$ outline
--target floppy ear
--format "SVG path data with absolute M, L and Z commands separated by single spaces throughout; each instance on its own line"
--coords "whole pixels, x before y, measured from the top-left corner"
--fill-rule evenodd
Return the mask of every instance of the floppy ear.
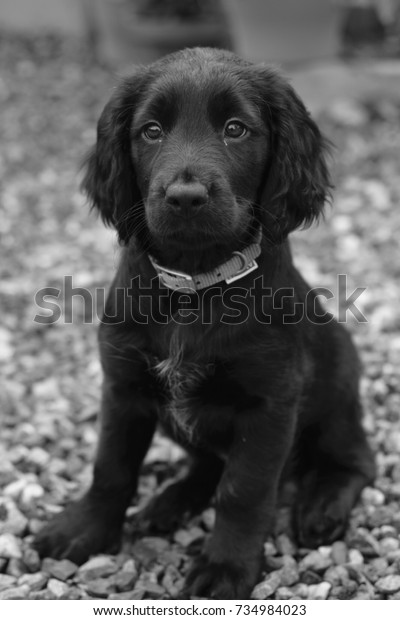
M 89 153 L 83 165 L 85 172 L 81 187 L 88 197 L 93 208 L 97 208 L 104 222 L 108 225 L 113 225 L 117 230 L 120 241 L 126 244 L 131 233 L 126 216 L 127 210 L 141 200 L 141 195 L 135 179 L 135 173 L 130 152 L 130 128 L 139 86 L 139 76 L 134 76 L 120 85 L 105 107 L 98 122 L 97 131 L 97 142 Z
M 262 217 L 270 233 L 281 240 L 291 231 L 300 226 L 311 224 L 322 212 L 325 201 L 329 198 L 331 185 L 326 159 L 329 149 L 329 142 L 325 140 L 303 104 L 291 86 L 279 75 L 267 68 L 259 67 L 257 79 L 261 95 L 261 106 L 266 124 L 271 134 L 269 160 L 259 199 L 259 203 L 264 207 Z

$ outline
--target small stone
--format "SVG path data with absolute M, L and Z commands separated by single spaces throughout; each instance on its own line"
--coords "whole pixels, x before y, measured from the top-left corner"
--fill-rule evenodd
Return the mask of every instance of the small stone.
M 301 573 L 301 581 L 307 585 L 311 585 L 315 584 L 320 583 L 321 579 L 319 574 L 312 570 L 308 569 Z
M 112 593 L 108 596 L 108 600 L 133 600 L 134 591 L 132 590 L 130 591 L 122 592 Z M 144 590 L 143 593 L 144 595 Z
M 148 568 L 156 561 L 159 556 L 169 548 L 169 543 L 165 539 L 157 537 L 145 537 L 136 542 L 133 547 L 132 552 L 135 560 L 136 560 L 146 568 Z
M 105 578 L 100 578 L 89 581 L 85 584 L 87 593 L 91 596 L 96 597 L 103 598 L 107 598 L 111 593 L 115 593 L 116 589 L 113 579 Z
M 291 556 L 295 555 L 297 549 L 296 546 L 290 538 L 286 534 L 282 533 L 276 537 L 276 546 L 279 554 Z
M 293 590 L 285 586 L 281 586 L 276 590 L 275 595 L 275 599 L 278 600 L 290 600 L 295 598 L 295 596 Z
M 43 572 L 38 572 L 31 574 L 25 574 L 20 577 L 18 581 L 18 585 L 27 585 L 30 591 L 37 591 L 41 590 L 46 587 L 49 578 L 47 574 Z
M 348 580 L 349 577 L 347 569 L 341 565 L 333 566 L 329 568 L 325 572 L 323 576 L 323 580 L 327 582 L 331 583 L 332 586 L 336 586 L 341 585 Z
M 42 565 L 42 569 L 52 577 L 60 581 L 65 582 L 77 572 L 78 566 L 69 560 L 67 559 L 62 560 L 58 561 L 51 558 L 45 558 Z
M 198 527 L 192 527 L 189 529 L 182 529 L 177 531 L 174 535 L 174 541 L 181 545 L 182 547 L 186 548 L 190 547 L 193 543 L 203 539 L 205 535 L 205 531 Z
M 21 505 L 28 508 L 29 507 L 44 496 L 44 489 L 39 484 L 31 482 L 27 484 L 23 489 L 20 496 L 20 501 Z
M 62 599 L 67 594 L 69 590 L 69 586 L 63 582 L 56 579 L 51 578 L 48 582 L 47 587 L 47 591 L 56 599 Z
M 19 545 L 19 541 L 14 535 L 9 533 L 4 534 L 0 535 L 0 557 L 6 559 L 17 558 L 21 558 L 22 554 Z
M 38 591 L 30 591 L 28 597 L 29 600 L 54 600 L 55 597 L 47 590 L 40 590 Z
M 264 543 L 264 553 L 265 557 L 275 556 L 277 553 L 277 549 L 275 545 L 272 541 L 268 541 Z
M 378 541 L 365 528 L 358 528 L 358 529 L 355 535 L 350 538 L 349 544 L 356 549 L 360 551 L 363 556 L 368 558 L 375 557 L 380 555 L 380 549 Z
M 380 542 L 380 548 L 382 555 L 386 555 L 388 553 L 398 550 L 400 545 L 399 541 L 397 538 L 389 537 L 385 537 L 387 538 L 383 538 Z
M 34 573 L 38 572 L 41 566 L 41 561 L 38 552 L 30 547 L 27 547 L 23 552 L 23 561 L 26 567 L 30 572 Z
M 378 489 L 370 487 L 365 487 L 361 494 L 361 499 L 365 505 L 380 506 L 385 503 L 385 495 Z
M 22 575 L 26 573 L 26 568 L 21 558 L 11 558 L 8 562 L 6 571 L 8 575 L 10 575 L 18 578 Z
M 161 584 L 172 598 L 176 598 L 181 590 L 183 589 L 184 581 L 182 576 L 179 570 L 174 566 L 171 565 L 166 568 Z
M 0 535 L 2 534 L 9 533 L 19 537 L 23 536 L 27 527 L 28 521 L 26 517 L 19 511 L 15 504 L 11 499 L 5 497 L 0 499 Z
M 292 591 L 294 595 L 294 599 L 307 599 L 308 595 L 308 587 L 307 585 L 303 583 L 299 583 L 292 588 Z
M 347 560 L 347 545 L 342 541 L 337 541 L 333 543 L 331 550 L 331 557 L 334 564 L 338 565 L 345 564 Z
M 109 576 L 117 572 L 118 567 L 115 561 L 111 558 L 107 556 L 96 556 L 85 563 L 78 569 L 78 579 L 85 583 L 100 578 Z
M 28 597 L 29 591 L 28 586 L 22 586 L 11 588 L 0 592 L 0 600 L 24 600 Z
M 310 585 L 308 589 L 308 600 L 326 600 L 332 587 L 329 582 L 321 582 L 318 584 Z
M 15 585 L 17 580 L 14 576 L 7 575 L 3 574 L 0 574 L 0 591 L 8 589 Z
M 133 558 L 130 558 L 123 563 L 122 567 L 122 571 L 127 572 L 136 573 L 137 575 L 137 569 L 135 561 Z
M 46 467 L 49 462 L 50 458 L 50 454 L 43 449 L 44 448 L 38 447 L 32 447 L 27 458 L 28 462 L 36 466 L 40 470 Z
M 400 499 L 400 482 L 394 482 L 396 483 L 391 484 L 389 491 L 390 494 L 393 499 Z
M 202 522 L 204 526 L 207 531 L 212 531 L 214 528 L 216 515 L 215 510 L 213 507 L 207 509 L 202 512 Z
M 120 572 L 113 576 L 113 582 L 118 592 L 124 592 L 132 590 L 136 582 L 138 576 L 137 571 L 128 572 L 124 571 L 120 571 Z
M 358 549 L 349 549 L 348 556 L 348 563 L 352 565 L 363 565 L 364 562 L 364 558 L 362 554 Z
M 375 584 L 376 589 L 380 592 L 384 594 L 392 594 L 396 592 L 400 591 L 400 575 L 387 575 L 387 576 L 380 578 Z
M 158 600 L 162 598 L 165 594 L 165 591 L 163 587 L 155 583 L 149 582 L 145 584 L 145 591 L 147 596 L 151 597 L 151 599 Z
M 300 570 L 310 569 L 318 573 L 324 572 L 332 563 L 331 558 L 321 553 L 319 549 L 318 551 L 312 551 L 303 558 L 300 563 Z
M 267 575 L 264 581 L 256 585 L 250 597 L 257 600 L 265 600 L 269 598 L 274 594 L 281 583 L 281 576 L 280 571 L 273 571 Z
M 290 555 L 284 555 L 283 558 L 283 564 L 282 568 L 280 572 L 281 576 L 281 586 L 291 586 L 295 584 L 299 581 L 299 572 L 296 560 Z

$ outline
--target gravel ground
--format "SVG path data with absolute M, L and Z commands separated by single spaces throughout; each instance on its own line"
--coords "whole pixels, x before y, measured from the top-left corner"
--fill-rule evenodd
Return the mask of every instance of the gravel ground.
M 115 266 L 117 250 L 114 236 L 90 215 L 78 190 L 77 164 L 94 139 L 95 122 L 113 81 L 107 72 L 90 64 L 84 49 L 52 39 L 24 41 L 0 37 L 1 171 L 0 264 L 0 421 L 0 599 L 160 599 L 177 597 L 191 555 L 196 552 L 213 526 L 214 508 L 193 519 L 184 521 L 179 530 L 161 538 L 135 528 L 137 505 L 142 505 L 167 478 L 180 472 L 185 465 L 185 454 L 166 439 L 158 435 L 144 465 L 137 503 L 128 510 L 123 547 L 117 556 L 98 556 L 79 568 L 68 561 L 40 560 L 30 545 L 34 533 L 70 499 L 78 497 L 89 482 L 96 441 L 96 424 L 101 376 L 96 347 L 96 326 L 89 321 L 91 313 L 78 301 L 63 305 L 64 319 L 53 325 L 34 322 L 36 290 L 46 287 L 62 287 L 64 275 L 73 275 L 73 285 L 94 289 L 108 284 Z M 400 323 L 399 306 L 400 246 L 400 160 L 400 101 L 381 93 L 357 104 L 342 98 L 333 102 L 318 120 L 337 146 L 335 205 L 319 228 L 294 235 L 298 263 L 312 284 L 337 288 L 337 274 L 348 274 L 348 293 L 358 286 L 367 287 L 357 303 L 369 322 L 359 324 L 349 316 L 348 326 L 357 342 L 366 368 L 362 388 L 365 409 L 365 425 L 376 454 L 378 474 L 375 486 L 365 489 L 352 517 L 345 539 L 316 550 L 298 549 L 291 536 L 287 505 L 280 508 L 275 535 L 265 543 L 265 571 L 253 594 L 254 599 L 400 599 Z M 330 302 L 330 309 L 338 313 L 337 301 Z

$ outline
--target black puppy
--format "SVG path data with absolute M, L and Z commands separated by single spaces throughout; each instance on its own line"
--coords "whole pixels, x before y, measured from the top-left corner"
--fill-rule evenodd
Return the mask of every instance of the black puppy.
M 216 522 L 212 535 L 189 572 L 187 586 L 189 593 L 223 599 L 248 597 L 260 573 L 264 537 L 271 531 L 278 488 L 284 469 L 298 477 L 300 489 L 296 518 L 299 541 L 308 547 L 331 542 L 343 533 L 351 508 L 364 485 L 374 477 L 374 463 L 362 429 L 358 389 L 359 361 L 347 332 L 325 313 L 293 265 L 286 235 L 299 226 L 311 222 L 320 214 L 330 186 L 325 159 L 326 143 L 292 88 L 272 69 L 247 63 L 229 52 L 190 48 L 136 71 L 118 87 L 99 119 L 97 144 L 88 159 L 83 188 L 106 222 L 115 225 L 124 248 L 100 330 L 100 347 L 104 376 L 101 435 L 92 486 L 85 496 L 51 521 L 35 540 L 41 554 L 82 562 L 95 553 L 115 547 L 119 539 L 126 509 L 136 489 L 140 468 L 158 422 L 189 450 L 193 463 L 188 477 L 171 485 L 150 504 L 147 514 L 163 528 L 187 511 L 201 510 L 215 496 Z

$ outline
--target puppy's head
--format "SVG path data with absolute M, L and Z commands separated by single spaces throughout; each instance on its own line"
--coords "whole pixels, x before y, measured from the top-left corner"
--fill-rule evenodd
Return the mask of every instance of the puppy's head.
M 275 242 L 281 241 L 291 230 L 317 217 L 325 201 L 329 180 L 324 158 L 325 145 L 317 127 L 290 86 L 272 70 L 250 64 L 227 52 L 198 48 L 179 52 L 138 71 L 119 86 L 99 118 L 97 143 L 88 157 L 83 187 L 105 221 L 114 225 L 122 242 L 127 243 L 133 235 L 143 249 L 170 247 L 192 250 L 222 245 L 233 248 L 250 237 L 262 223 L 267 238 Z

